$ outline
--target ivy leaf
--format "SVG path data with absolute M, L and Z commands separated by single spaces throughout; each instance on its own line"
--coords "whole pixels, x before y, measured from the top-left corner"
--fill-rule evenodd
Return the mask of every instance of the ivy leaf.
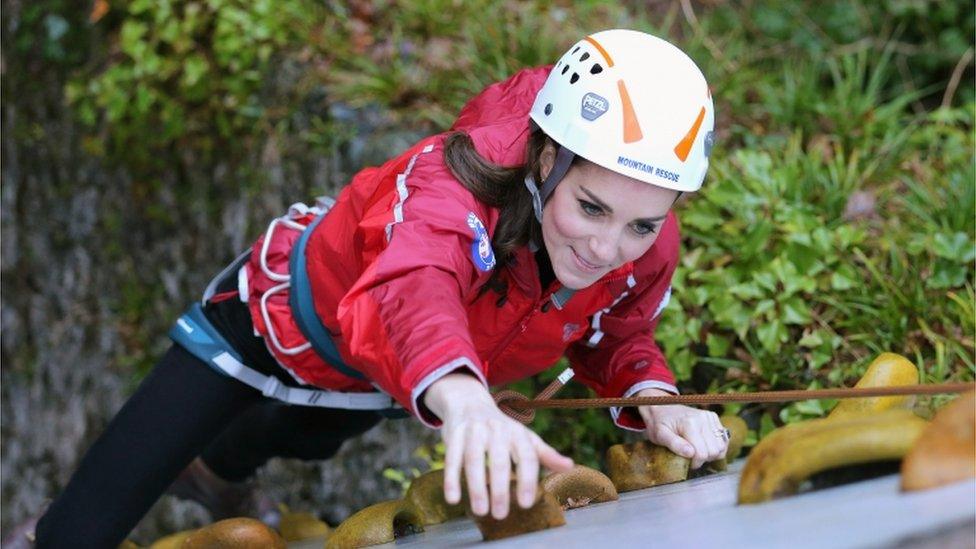
M 148 48 L 143 39 L 149 30 L 145 23 L 134 20 L 127 20 L 123 25 L 120 32 L 120 49 L 138 63 L 144 56 Z
M 788 337 L 788 333 L 784 325 L 778 320 L 772 320 L 757 327 L 756 333 L 760 343 L 767 351 L 774 352 L 778 352 L 782 343 L 786 341 Z
M 831 288 L 835 290 L 847 290 L 856 286 L 859 282 L 857 272 L 850 265 L 842 264 L 831 274 Z
M 933 250 L 937 256 L 963 263 L 971 262 L 976 256 L 976 245 L 968 237 L 964 232 L 957 232 L 951 235 L 940 233 L 934 235 Z
M 806 325 L 812 321 L 812 315 L 809 308 L 800 297 L 794 297 L 781 304 L 782 322 L 788 324 Z
M 731 343 L 728 338 L 710 332 L 706 337 L 706 344 L 709 356 L 714 357 L 721 357 L 726 355 L 731 345 Z
M 797 343 L 799 346 L 811 348 L 817 347 L 823 344 L 824 341 L 821 335 L 821 330 L 815 330 L 803 336 Z

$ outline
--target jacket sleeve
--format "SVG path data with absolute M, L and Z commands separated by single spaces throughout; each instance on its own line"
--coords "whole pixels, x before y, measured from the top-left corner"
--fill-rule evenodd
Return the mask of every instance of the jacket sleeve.
M 364 216 L 356 235 L 377 249 L 364 249 L 364 256 L 372 258 L 363 273 L 339 303 L 338 321 L 350 353 L 350 363 L 429 426 L 436 427 L 440 421 L 417 400 L 430 384 L 450 372 L 461 370 L 469 372 L 487 386 L 483 370 L 470 336 L 464 303 L 480 277 L 486 276 L 494 263 L 485 226 L 485 208 L 452 177 L 443 163 L 439 146 L 429 145 L 419 151 L 397 178 L 397 191 L 394 203 L 379 203 Z
M 579 380 L 590 387 L 601 397 L 628 397 L 645 388 L 657 388 L 676 394 L 675 380 L 660 349 L 654 339 L 654 333 L 662 312 L 669 302 L 671 290 L 670 284 L 677 262 L 677 229 L 673 220 L 662 227 L 662 234 L 652 249 L 656 257 L 644 258 L 627 281 L 627 288 L 613 305 L 595 314 L 588 332 L 567 350 L 567 356 Z M 644 424 L 635 408 L 610 408 L 614 423 L 625 429 L 643 430 Z M 653 271 L 641 277 L 642 265 L 653 265 Z

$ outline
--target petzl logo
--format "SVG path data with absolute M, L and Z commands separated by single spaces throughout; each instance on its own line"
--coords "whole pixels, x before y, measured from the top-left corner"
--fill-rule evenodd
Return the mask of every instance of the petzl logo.
M 469 212 L 467 218 L 467 224 L 472 230 L 474 234 L 474 238 L 471 247 L 471 257 L 472 261 L 477 268 L 482 271 L 487 271 L 492 269 L 495 265 L 495 259 L 491 245 L 490 238 L 482 222 L 473 212 Z
M 592 121 L 595 120 L 606 112 L 608 111 L 609 105 L 608 101 L 604 98 L 592 92 L 587 94 L 582 98 L 581 115 L 584 119 Z
M 705 136 L 703 144 L 704 150 L 704 156 L 709 157 L 712 149 L 714 145 L 714 132 L 708 131 Z

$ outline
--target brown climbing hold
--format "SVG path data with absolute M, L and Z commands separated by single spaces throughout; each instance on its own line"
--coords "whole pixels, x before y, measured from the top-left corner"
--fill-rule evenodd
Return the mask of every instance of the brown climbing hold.
M 883 353 L 874 359 L 857 383 L 854 388 L 887 387 L 917 384 L 919 379 L 918 369 L 913 363 L 903 356 L 893 353 Z M 914 403 L 914 395 L 900 396 L 866 397 L 841 400 L 827 416 L 832 419 L 844 418 L 872 412 L 878 412 L 890 409 L 910 409 Z
M 287 542 L 301 541 L 307 539 L 320 538 L 324 541 L 330 535 L 330 528 L 327 523 L 319 519 L 310 513 L 304 512 L 291 512 L 286 510 L 282 514 L 278 528 L 281 535 Z
M 901 471 L 901 485 L 903 490 L 922 490 L 940 486 L 976 476 L 976 393 L 970 392 L 959 397 L 939 410 L 930 424 L 923 432 L 903 460 Z
M 761 441 L 749 456 L 741 475 L 738 496 L 739 503 L 756 503 L 796 493 L 801 483 L 814 474 L 844 466 L 901 459 L 908 451 L 928 423 L 907 410 L 894 409 L 873 413 L 869 413 L 841 419 L 823 418 L 787 426 L 775 431 Z
M 286 543 L 276 532 L 263 523 L 255 519 L 247 518 L 232 518 L 219 521 L 203 528 L 197 530 L 187 537 L 181 546 L 182 549 L 220 549 L 224 548 L 249 549 L 286 549 Z
M 464 499 L 457 504 L 451 505 L 444 499 L 444 473 L 442 468 L 424 474 L 412 481 L 404 499 L 413 505 L 421 516 L 424 525 L 439 524 L 451 519 L 464 516 L 465 503 Z
M 615 487 L 610 479 L 600 471 L 581 465 L 577 465 L 569 471 L 564 473 L 551 473 L 543 479 L 542 484 L 543 489 L 554 496 L 563 509 L 568 509 L 581 507 L 591 504 L 617 500 L 619 496 Z
M 484 516 L 472 516 L 485 541 L 496 540 L 540 530 L 561 526 L 565 524 L 562 509 L 555 497 L 539 486 L 537 490 L 535 503 L 528 509 L 521 508 L 515 500 L 511 500 L 509 512 L 505 518 L 500 520 L 494 519 L 489 512 Z M 511 485 L 511 494 L 516 494 L 516 485 L 514 480 Z
M 688 475 L 690 460 L 673 453 L 666 447 L 655 445 L 647 441 L 640 441 L 636 443 L 612 445 L 607 452 L 607 460 L 609 475 L 618 492 L 625 492 L 686 480 Z
M 372 505 L 357 512 L 341 523 L 332 533 L 327 540 L 326 549 L 349 549 L 391 542 L 398 538 L 424 531 L 419 512 L 409 503 L 403 500 L 391 500 Z

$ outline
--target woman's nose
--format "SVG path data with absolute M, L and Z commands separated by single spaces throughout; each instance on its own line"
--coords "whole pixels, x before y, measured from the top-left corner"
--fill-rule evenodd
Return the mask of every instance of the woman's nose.
M 612 263 L 618 247 L 618 231 L 607 230 L 592 235 L 589 241 L 590 252 L 594 261 L 598 262 L 602 265 L 607 265 Z

